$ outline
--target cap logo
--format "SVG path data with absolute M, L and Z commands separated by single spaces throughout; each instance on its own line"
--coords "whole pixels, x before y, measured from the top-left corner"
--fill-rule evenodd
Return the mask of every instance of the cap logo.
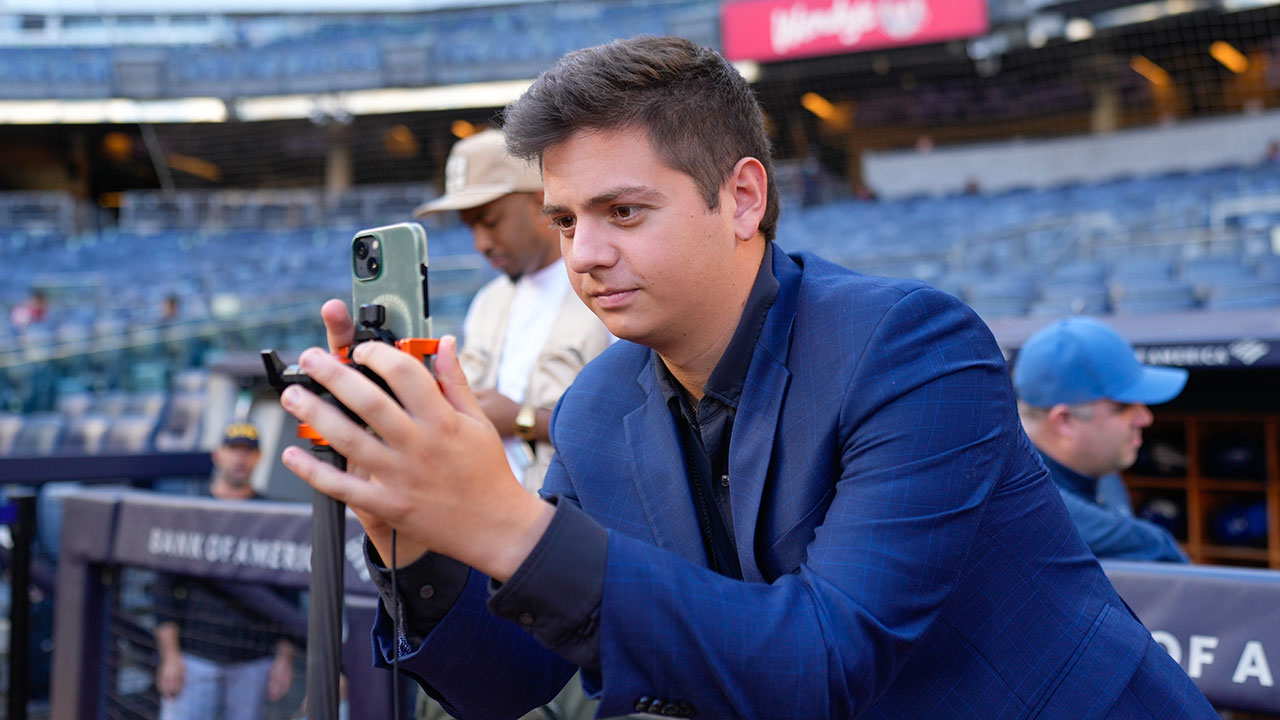
M 248 441 L 256 443 L 258 440 L 258 434 L 256 429 L 253 425 L 246 423 L 236 423 L 228 426 L 225 431 L 224 436 L 224 442 L 244 441 Z
M 468 158 L 464 155 L 459 154 L 448 158 L 445 170 L 445 183 L 446 193 L 451 193 L 460 191 L 466 188 L 467 184 Z

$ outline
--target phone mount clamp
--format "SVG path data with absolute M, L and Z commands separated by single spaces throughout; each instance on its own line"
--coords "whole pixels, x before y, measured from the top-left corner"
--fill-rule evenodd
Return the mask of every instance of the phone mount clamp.
M 345 503 L 314 490 L 312 500 L 312 545 L 306 669 L 308 716 L 314 720 L 336 720 L 339 716 L 339 680 L 341 672 L 341 644 L 345 526 Z M 395 399 L 386 382 L 372 371 L 351 361 L 351 352 L 356 345 L 370 341 L 385 342 L 425 363 L 437 352 L 439 340 L 423 338 L 397 339 L 392 332 L 384 328 L 386 313 L 382 305 L 368 304 L 360 307 L 357 314 L 359 326 L 354 334 L 352 344 L 338 349 L 334 357 L 358 370 Z M 262 350 L 261 354 L 269 384 L 280 394 L 290 385 L 301 385 L 336 407 L 354 422 L 363 426 L 364 421 L 339 401 L 322 385 L 311 378 L 297 365 L 284 365 L 275 350 Z M 346 469 L 346 458 L 333 449 L 323 437 L 307 424 L 298 424 L 298 437 L 309 440 L 313 456 L 342 470 Z M 393 684 L 397 717 L 399 696 L 398 656 Z M 397 610 L 392 616 L 398 620 L 400 614 Z M 395 562 L 392 557 L 393 576 Z

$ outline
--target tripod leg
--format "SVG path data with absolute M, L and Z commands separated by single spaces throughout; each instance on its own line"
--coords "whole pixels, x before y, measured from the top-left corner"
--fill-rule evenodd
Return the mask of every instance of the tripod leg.
M 343 573 L 345 530 L 345 504 L 317 491 L 313 496 L 311 576 L 306 668 L 308 716 L 311 720 L 337 720 L 339 713 L 339 679 L 341 671 L 341 639 L 343 596 Z M 345 470 L 346 460 L 327 445 L 315 445 L 312 450 L 317 457 Z

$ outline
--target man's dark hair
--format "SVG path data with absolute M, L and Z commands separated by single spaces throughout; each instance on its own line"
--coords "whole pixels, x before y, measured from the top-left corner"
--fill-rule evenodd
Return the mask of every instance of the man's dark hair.
M 766 210 L 758 227 L 768 241 L 775 236 L 779 207 L 770 144 L 765 131 L 761 107 L 748 84 L 731 64 L 714 51 L 677 37 L 642 36 L 570 52 L 548 70 L 518 99 L 506 108 L 504 131 L 509 151 L 516 157 L 540 161 L 545 149 L 564 141 L 580 130 L 609 130 L 644 127 L 657 154 L 669 166 L 692 177 L 711 211 L 719 207 L 719 191 L 740 158 L 755 157 L 764 166 L 768 179 Z

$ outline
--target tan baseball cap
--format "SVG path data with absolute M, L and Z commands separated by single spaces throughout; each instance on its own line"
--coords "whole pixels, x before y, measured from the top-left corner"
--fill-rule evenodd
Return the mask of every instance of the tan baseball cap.
M 413 213 L 416 218 L 438 212 L 476 208 L 513 192 L 535 192 L 543 189 L 540 173 L 536 165 L 513 157 L 507 152 L 502 132 L 490 128 L 458 141 L 451 150 L 445 168 L 445 195 L 416 208 Z

